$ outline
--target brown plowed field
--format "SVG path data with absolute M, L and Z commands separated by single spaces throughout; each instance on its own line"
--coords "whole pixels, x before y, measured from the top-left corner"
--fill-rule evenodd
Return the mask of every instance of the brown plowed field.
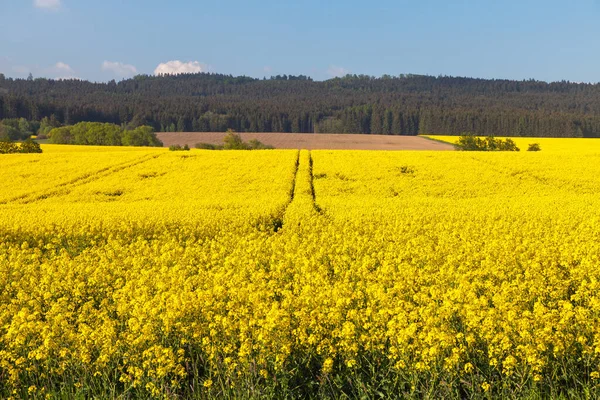
M 453 146 L 419 137 L 413 136 L 403 136 L 356 134 L 310 134 L 288 133 L 239 133 L 244 141 L 255 139 L 279 149 L 307 149 L 311 150 L 322 149 L 347 149 L 370 150 L 454 150 Z M 218 132 L 158 132 L 157 136 L 165 146 L 187 144 L 192 148 L 198 143 L 222 144 L 226 133 Z

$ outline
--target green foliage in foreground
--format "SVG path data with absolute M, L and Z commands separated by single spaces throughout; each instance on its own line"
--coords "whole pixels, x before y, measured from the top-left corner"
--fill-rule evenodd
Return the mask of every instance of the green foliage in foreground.
M 580 379 L 575 370 L 571 376 L 555 376 L 556 380 L 549 379 L 536 382 L 530 379 L 521 381 L 518 376 L 510 378 L 496 375 L 492 382 L 486 376 L 488 371 L 473 370 L 470 374 L 459 374 L 446 371 L 441 368 L 426 372 L 396 370 L 382 357 L 365 357 L 360 360 L 360 366 L 349 368 L 342 364 L 327 373 L 322 371 L 317 357 L 300 357 L 290 362 L 283 371 L 261 370 L 252 365 L 229 372 L 225 366 L 220 370 L 212 369 L 205 363 L 201 352 L 196 353 L 197 349 L 188 349 L 193 360 L 187 366 L 188 378 L 186 384 L 178 388 L 158 389 L 160 385 L 136 388 L 121 382 L 116 382 L 111 375 L 84 373 L 64 376 L 60 379 L 39 378 L 30 380 L 31 386 L 23 386 L 11 394 L 3 387 L 0 392 L 4 399 L 12 395 L 16 398 L 49 398 L 72 399 L 105 398 L 139 399 L 359 399 L 556 399 L 594 399 L 600 397 L 600 388 L 592 382 Z
M 50 143 L 57 144 L 92 145 L 121 146 L 140 146 L 161 147 L 162 143 L 157 137 L 151 126 L 141 126 L 134 129 L 125 129 L 115 124 L 94 122 L 82 122 L 75 125 L 55 128 L 47 134 L 50 139 Z
M 216 145 L 208 143 L 197 143 L 195 147 L 198 149 L 215 150 L 253 150 L 274 149 L 274 146 L 267 145 L 261 142 L 256 139 L 253 139 L 247 142 L 244 142 L 240 135 L 232 131 L 228 131 L 227 135 L 223 138 L 223 145 Z
M 465 151 L 520 151 L 515 142 L 511 138 L 503 139 L 498 139 L 493 136 L 489 136 L 485 138 L 478 137 L 471 133 L 467 133 L 459 137 L 456 147 L 460 150 Z
M 42 150 L 39 144 L 31 139 L 27 139 L 21 143 L 16 143 L 11 141 L 7 139 L 0 139 L 0 154 L 28 153 L 42 153 Z

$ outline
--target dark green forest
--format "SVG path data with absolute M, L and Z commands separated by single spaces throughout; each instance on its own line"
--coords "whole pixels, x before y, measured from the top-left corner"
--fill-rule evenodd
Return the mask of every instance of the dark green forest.
M 513 136 L 600 137 L 600 84 L 578 84 L 564 81 L 551 83 L 536 81 L 489 80 L 457 77 L 409 75 L 375 77 L 354 75 L 318 82 L 304 76 L 278 76 L 267 79 L 201 73 L 172 76 L 156 76 L 140 75 L 120 82 L 94 83 L 80 80 L 12 79 L 0 74 L 0 119 L 22 118 L 52 127 L 75 124 L 84 121 L 113 123 L 131 129 L 146 125 L 157 131 L 198 131 L 279 132 L 390 134 L 398 135 L 474 133 L 480 135 Z

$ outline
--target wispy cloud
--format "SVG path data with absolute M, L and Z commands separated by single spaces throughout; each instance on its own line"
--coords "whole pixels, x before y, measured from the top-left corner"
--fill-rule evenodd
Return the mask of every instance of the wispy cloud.
M 47 73 L 56 79 L 80 79 L 76 75 L 74 70 L 71 66 L 67 64 L 62 62 L 58 62 L 52 67 L 47 70 Z
M 34 0 L 34 5 L 36 8 L 50 10 L 58 10 L 61 6 L 61 0 Z
M 20 64 L 15 62 L 9 58 L 0 56 L 0 72 L 6 72 L 11 71 L 19 78 L 25 78 L 30 72 L 35 78 L 40 77 L 45 77 L 51 79 L 80 79 L 77 75 L 76 71 L 68 64 L 60 61 L 53 65 L 49 66 L 30 65 Z
M 110 72 L 116 76 L 121 78 L 130 77 L 136 75 L 138 71 L 136 67 L 132 65 L 119 62 L 104 61 L 101 67 L 102 70 Z
M 342 77 L 350 73 L 350 71 L 342 67 L 337 66 L 333 65 L 330 65 L 327 71 L 327 74 L 331 77 Z
M 168 61 L 168 62 L 159 64 L 154 71 L 154 75 L 173 75 L 189 73 L 198 73 L 207 71 L 208 67 L 204 64 L 197 61 L 183 62 L 178 60 Z

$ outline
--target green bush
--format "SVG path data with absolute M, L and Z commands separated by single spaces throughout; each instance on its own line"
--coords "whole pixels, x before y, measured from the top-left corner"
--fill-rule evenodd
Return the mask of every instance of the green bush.
M 42 150 L 39 144 L 31 139 L 26 139 L 23 143 L 19 144 L 12 141 L 8 139 L 0 140 L 0 154 L 30 153 L 42 153 Z
M 57 127 L 49 131 L 48 136 L 50 143 L 57 144 L 73 144 L 73 141 L 71 133 L 71 127 Z
M 533 144 L 529 144 L 528 147 L 527 151 L 541 151 L 541 148 L 539 143 L 531 143 Z
M 197 143 L 195 146 L 195 148 L 199 149 L 210 150 L 223 150 L 223 145 L 217 145 L 209 143 Z
M 3 139 L 1 140 L 0 141 L 0 154 L 8 154 L 17 153 L 19 149 L 18 144 L 14 143 L 8 139 Z
M 190 149 L 188 145 L 187 144 L 183 146 L 179 145 L 171 145 L 169 148 L 170 151 L 189 151 Z
M 21 140 L 21 134 L 19 130 L 9 125 L 5 125 L 3 121 L 1 124 L 0 122 L 0 140 L 9 141 Z
M 27 139 L 21 143 L 20 148 L 20 153 L 42 153 L 42 150 L 40 145 L 36 142 L 29 138 Z
M 223 147 L 226 150 L 248 150 L 269 149 L 273 149 L 273 146 L 266 145 L 259 141 L 255 139 L 253 139 L 248 142 L 244 142 L 239 134 L 229 130 L 226 136 L 225 135 Z
M 224 138 L 223 143 L 224 141 L 223 148 L 226 150 L 245 150 L 249 149 L 248 145 L 243 141 L 240 135 L 230 130 Z
M 131 130 L 125 129 L 117 125 L 108 123 L 86 122 L 81 122 L 72 126 L 54 128 L 48 134 L 51 143 L 58 144 L 92 145 L 125 146 L 142 146 L 161 147 L 162 143 L 157 137 L 152 127 L 148 126 L 141 126 Z
M 148 126 L 140 126 L 132 130 L 123 130 L 122 137 L 121 141 L 123 146 L 141 146 L 160 147 L 164 144 L 157 138 L 155 133 L 152 127 Z
M 9 139 L 12 141 L 17 141 L 25 139 L 36 133 L 39 128 L 40 123 L 35 121 L 29 121 L 24 118 L 15 118 L 11 119 L 5 119 L 0 122 L 0 138 Z
M 466 151 L 520 151 L 516 144 L 512 139 L 508 138 L 504 140 L 490 136 L 483 138 L 478 137 L 471 133 L 467 133 L 460 136 L 456 146 L 459 150 Z
M 270 145 L 267 145 L 261 142 L 256 139 L 252 139 L 247 143 L 247 147 L 251 150 L 268 149 L 274 149 L 274 147 Z
M 274 147 L 263 143 L 255 139 L 253 139 L 247 142 L 243 141 L 240 135 L 231 130 L 228 130 L 226 135 L 223 140 L 223 145 L 218 145 L 207 143 L 198 143 L 194 146 L 198 149 L 213 150 L 253 150 L 270 149 L 274 149 Z

